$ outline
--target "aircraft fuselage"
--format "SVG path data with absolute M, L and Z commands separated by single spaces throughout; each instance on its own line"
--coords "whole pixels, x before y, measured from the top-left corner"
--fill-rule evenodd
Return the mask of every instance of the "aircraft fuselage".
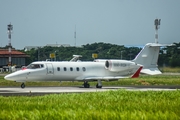
M 6 76 L 5 75 L 5 79 L 14 81 L 18 82 L 35 81 L 71 81 L 89 80 L 93 80 L 93 78 L 97 80 L 98 78 L 101 79 L 119 79 L 118 76 L 129 76 L 133 74 L 139 69 L 140 65 L 135 64 L 134 62 L 126 61 L 124 61 L 122 60 L 115 64 L 112 64 L 111 67 L 115 67 L 119 69 L 116 71 L 112 71 L 107 68 L 106 69 L 105 62 L 67 62 L 69 61 L 63 62 L 49 62 L 51 61 L 34 62 L 28 66 L 27 67 L 27 68 L 17 71 Z

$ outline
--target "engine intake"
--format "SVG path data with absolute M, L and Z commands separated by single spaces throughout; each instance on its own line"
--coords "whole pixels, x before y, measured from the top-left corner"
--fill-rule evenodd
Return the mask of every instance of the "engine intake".
M 134 65 L 135 63 L 130 61 L 120 60 L 107 60 L 105 63 L 105 68 L 109 70 L 109 71 L 116 72 L 123 71 L 130 68 L 130 65 Z

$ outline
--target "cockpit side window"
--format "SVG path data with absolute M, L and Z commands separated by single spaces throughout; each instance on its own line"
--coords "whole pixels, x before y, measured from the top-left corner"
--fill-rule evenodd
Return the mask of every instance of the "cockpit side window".
M 45 66 L 42 64 L 31 64 L 27 66 L 27 69 L 34 69 L 43 68 Z
M 42 68 L 45 66 L 42 64 L 39 66 Z

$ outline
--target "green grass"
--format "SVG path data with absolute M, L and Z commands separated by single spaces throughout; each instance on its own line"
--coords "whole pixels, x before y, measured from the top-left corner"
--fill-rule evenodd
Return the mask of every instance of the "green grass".
M 106 120 L 113 119 L 111 120 L 117 119 L 130 120 L 128 119 L 137 120 L 141 119 L 144 120 L 176 120 L 180 119 L 180 90 L 172 91 L 149 91 L 145 92 L 141 91 L 134 91 L 118 90 L 116 91 L 111 91 L 90 93 L 86 93 L 76 94 L 77 93 L 69 94 L 54 94 L 42 96 L 16 96 L 6 97 L 0 96 L 0 120 L 3 119 L 5 120 L 10 119 L 14 120 L 27 119 L 38 120 L 36 119 L 44 120 L 48 119 L 77 120 L 86 120 L 102 119 Z M 107 82 L 103 82 L 103 86 L 113 85 L 111 86 L 128 85 L 180 85 L 180 76 L 170 76 L 166 75 L 150 76 L 145 76 L 143 75 L 138 78 L 134 79 L 122 79 L 118 81 Z M 27 82 L 25 86 L 81 86 L 82 82 Z M 2 75 L 0 77 L 0 86 L 20 86 L 20 83 L 4 80 Z M 95 86 L 96 82 L 90 82 L 91 86 Z
M 174 67 L 176 68 L 170 67 L 160 67 L 160 71 L 162 72 L 171 73 L 180 73 L 180 67 Z
M 128 85 L 180 85 L 180 76 L 165 75 L 149 76 L 145 75 L 141 75 L 139 78 L 131 79 L 133 78 L 125 79 L 121 79 L 118 81 L 112 81 L 106 82 L 108 81 L 103 81 L 103 86 L 111 86 Z M 82 86 L 83 82 L 78 82 L 74 81 L 76 82 L 28 82 L 27 81 L 26 86 Z M 3 76 L 0 76 L 0 86 L 20 86 L 21 83 L 18 83 L 11 81 L 4 80 Z M 90 82 L 91 87 L 92 86 L 95 86 L 97 83 L 97 81 L 93 82 Z
M 22 119 L 30 119 L 35 120 L 39 119 L 44 120 L 54 119 L 69 120 L 102 120 L 102 119 L 106 120 L 113 119 L 111 120 L 119 119 L 117 120 L 123 119 L 128 120 L 132 119 L 133 120 L 155 120 L 153 119 L 160 120 L 176 120 L 180 119 L 180 90 L 172 91 L 149 91 L 145 92 L 137 91 L 139 92 L 122 90 L 118 90 L 116 91 L 112 91 L 89 93 L 75 94 L 56 94 L 41 96 L 31 96 L 33 97 L 24 96 L 4 97 L 0 96 L 0 119 L 13 119 L 17 120 Z

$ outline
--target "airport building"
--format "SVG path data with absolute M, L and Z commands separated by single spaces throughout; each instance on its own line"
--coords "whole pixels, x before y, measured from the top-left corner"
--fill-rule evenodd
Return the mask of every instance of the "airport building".
M 10 53 L 8 49 L 0 49 L 0 68 L 2 68 L 4 66 L 8 66 L 8 64 L 11 64 L 9 63 L 8 63 L 10 55 L 11 57 L 11 62 L 12 67 L 14 65 L 20 66 L 24 66 L 26 62 L 25 61 L 26 58 L 29 57 L 29 56 L 22 52 L 18 51 L 14 49 L 10 50 L 12 51 Z

